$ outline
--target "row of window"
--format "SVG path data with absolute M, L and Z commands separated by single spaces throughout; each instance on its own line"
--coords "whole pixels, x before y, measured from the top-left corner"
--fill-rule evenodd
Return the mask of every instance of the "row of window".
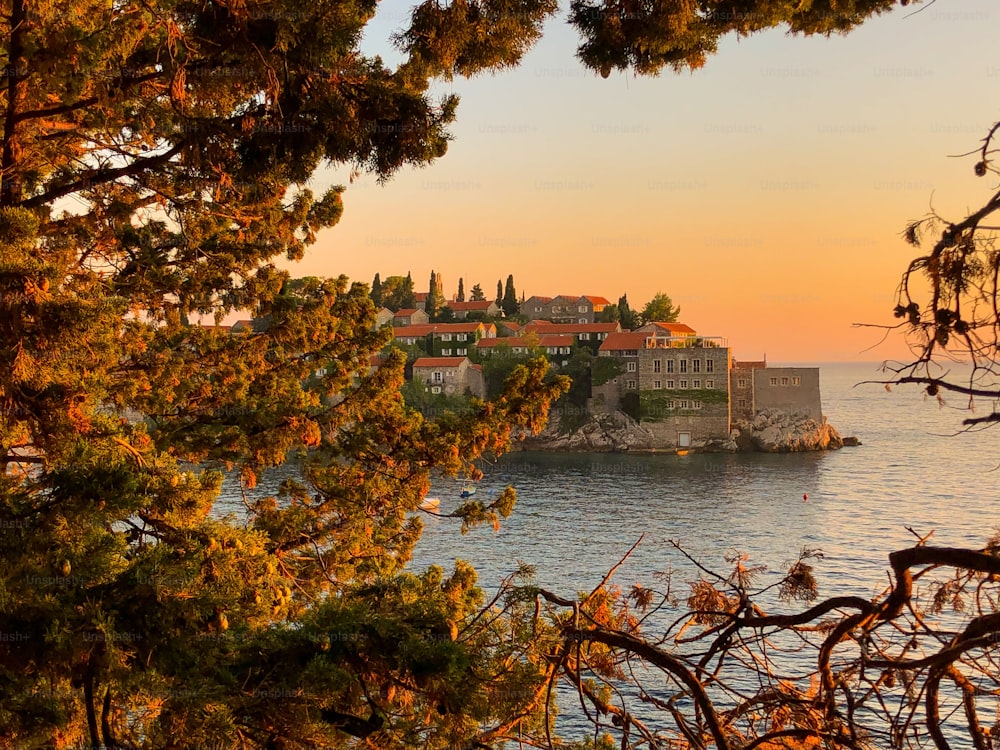
M 778 386 L 780 381 L 780 385 L 785 386 L 791 385 L 796 386 L 800 386 L 800 376 L 784 376 L 782 377 L 770 377 L 769 382 L 771 386 Z M 737 387 L 742 388 L 746 388 L 748 383 L 746 379 L 741 378 L 737 380 Z
M 678 372 L 683 373 L 687 373 L 690 361 L 690 371 L 694 373 L 700 373 L 702 370 L 702 360 L 698 359 L 689 360 L 680 358 L 677 362 Z M 708 359 L 704 361 L 705 363 L 705 372 L 709 373 L 714 372 L 714 359 Z M 666 362 L 666 372 L 670 373 L 674 372 L 675 360 L 669 358 Z M 653 372 L 657 373 L 661 372 L 661 360 L 653 360 Z
M 458 348 L 454 351 L 456 356 L 467 356 L 467 348 Z M 452 349 L 447 348 L 445 349 L 441 349 L 441 356 L 452 356 Z
M 666 390 L 683 389 L 688 389 L 689 385 L 689 380 L 683 380 L 675 381 L 673 380 L 666 380 Z M 703 387 L 701 380 L 697 379 L 690 381 L 690 388 L 699 389 Z M 659 380 L 653 380 L 653 389 L 658 390 L 663 389 L 663 381 Z M 633 390 L 637 388 L 637 382 L 634 380 L 627 380 L 627 388 Z M 714 380 L 705 380 L 704 387 L 709 389 L 714 388 Z
M 454 334 L 455 340 L 460 341 L 467 341 L 469 334 L 463 333 Z M 453 334 L 449 333 L 444 333 L 440 335 L 440 340 L 445 341 L 451 341 Z
M 783 386 L 791 385 L 796 386 L 800 385 L 800 377 L 796 376 L 791 376 L 791 384 L 790 381 L 790 377 L 780 377 L 780 384 Z M 770 377 L 770 386 L 777 386 L 779 383 L 779 377 Z

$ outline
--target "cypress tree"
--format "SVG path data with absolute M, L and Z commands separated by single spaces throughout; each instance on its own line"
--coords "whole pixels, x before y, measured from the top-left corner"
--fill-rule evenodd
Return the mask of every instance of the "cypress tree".
M 503 296 L 501 307 L 506 317 L 510 317 L 516 315 L 519 311 L 520 306 L 518 302 L 512 274 L 507 277 L 505 290 Z

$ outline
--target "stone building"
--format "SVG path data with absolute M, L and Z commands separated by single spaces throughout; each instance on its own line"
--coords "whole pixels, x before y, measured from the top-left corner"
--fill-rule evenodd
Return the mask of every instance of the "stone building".
M 395 312 L 393 320 L 394 327 L 401 327 L 411 325 L 423 325 L 429 323 L 429 317 L 423 309 L 415 308 L 405 308 Z
M 777 411 L 793 416 L 807 417 L 821 423 L 823 419 L 818 367 L 768 367 L 766 361 L 734 361 L 730 376 L 730 388 L 733 403 L 732 416 L 733 421 L 749 421 L 763 411 Z
M 520 312 L 532 320 L 548 320 L 554 323 L 561 323 L 566 324 L 573 323 L 584 324 L 595 323 L 599 315 L 610 302 L 603 297 L 591 295 L 559 295 L 555 297 L 532 296 L 523 301 L 520 306 Z
M 468 357 L 421 357 L 413 363 L 413 379 L 424 383 L 426 388 L 433 394 L 457 395 L 468 394 L 482 398 L 485 394 L 485 389 L 481 366 L 472 364 Z
M 500 314 L 500 309 L 494 300 L 483 300 L 481 301 L 462 301 L 464 302 L 453 301 L 447 302 L 446 305 L 454 314 L 455 320 L 464 320 L 471 314 L 478 315 L 481 317 L 498 317 Z
M 619 409 L 638 416 L 644 427 L 652 431 L 662 444 L 682 448 L 715 440 L 728 440 L 730 432 L 729 388 L 730 352 L 726 339 L 719 337 L 691 336 L 684 330 L 680 336 L 656 327 L 648 330 L 610 334 L 601 345 L 598 358 L 613 358 L 618 364 L 619 374 L 605 381 L 598 375 L 592 388 L 592 409 L 597 412 Z M 606 369 L 598 363 L 597 373 Z

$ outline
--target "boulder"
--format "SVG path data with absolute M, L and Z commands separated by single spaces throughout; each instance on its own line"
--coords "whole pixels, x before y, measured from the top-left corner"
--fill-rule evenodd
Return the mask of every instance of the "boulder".
M 558 414 L 553 413 L 545 429 L 536 436 L 524 435 L 520 447 L 526 450 L 536 450 L 578 452 L 625 452 L 631 450 L 645 450 L 656 448 L 653 435 L 623 412 L 617 411 L 611 413 L 591 415 L 581 424 L 575 426 L 573 430 L 564 432 Z
M 771 410 L 766 410 L 756 415 L 751 422 L 742 422 L 738 424 L 740 434 L 736 441 L 742 448 L 775 453 L 827 450 L 835 450 L 843 447 L 844 441 L 835 428 L 826 421 L 825 417 L 819 422 L 807 416 Z

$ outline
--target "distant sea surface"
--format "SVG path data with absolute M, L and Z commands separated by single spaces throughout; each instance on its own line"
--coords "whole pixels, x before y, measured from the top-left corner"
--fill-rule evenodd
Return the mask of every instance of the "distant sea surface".
M 981 547 L 1000 525 L 1000 427 L 962 432 L 964 398 L 951 395 L 944 407 L 912 385 L 887 390 L 881 385 L 856 385 L 865 380 L 885 380 L 876 363 L 819 363 L 824 414 L 843 436 L 857 436 L 863 445 L 838 451 L 791 454 L 723 454 L 659 455 L 514 453 L 487 467 L 477 493 L 486 497 L 509 484 L 518 491 L 517 507 L 498 532 L 482 527 L 462 536 L 454 520 L 428 517 L 411 568 L 437 564 L 449 570 L 457 557 L 475 564 L 483 587 L 492 588 L 521 561 L 537 567 L 537 584 L 565 595 L 592 588 L 642 534 L 644 541 L 615 578 L 624 587 L 636 582 L 653 585 L 653 572 L 692 569 L 666 541 L 675 540 L 709 566 L 725 569 L 724 557 L 736 550 L 750 554 L 751 561 L 779 571 L 804 547 L 822 550 L 824 557 L 815 567 L 821 595 L 876 593 L 887 584 L 888 552 L 912 545 L 917 540 L 907 527 L 939 545 Z M 431 488 L 445 513 L 459 504 L 460 483 L 450 481 Z

